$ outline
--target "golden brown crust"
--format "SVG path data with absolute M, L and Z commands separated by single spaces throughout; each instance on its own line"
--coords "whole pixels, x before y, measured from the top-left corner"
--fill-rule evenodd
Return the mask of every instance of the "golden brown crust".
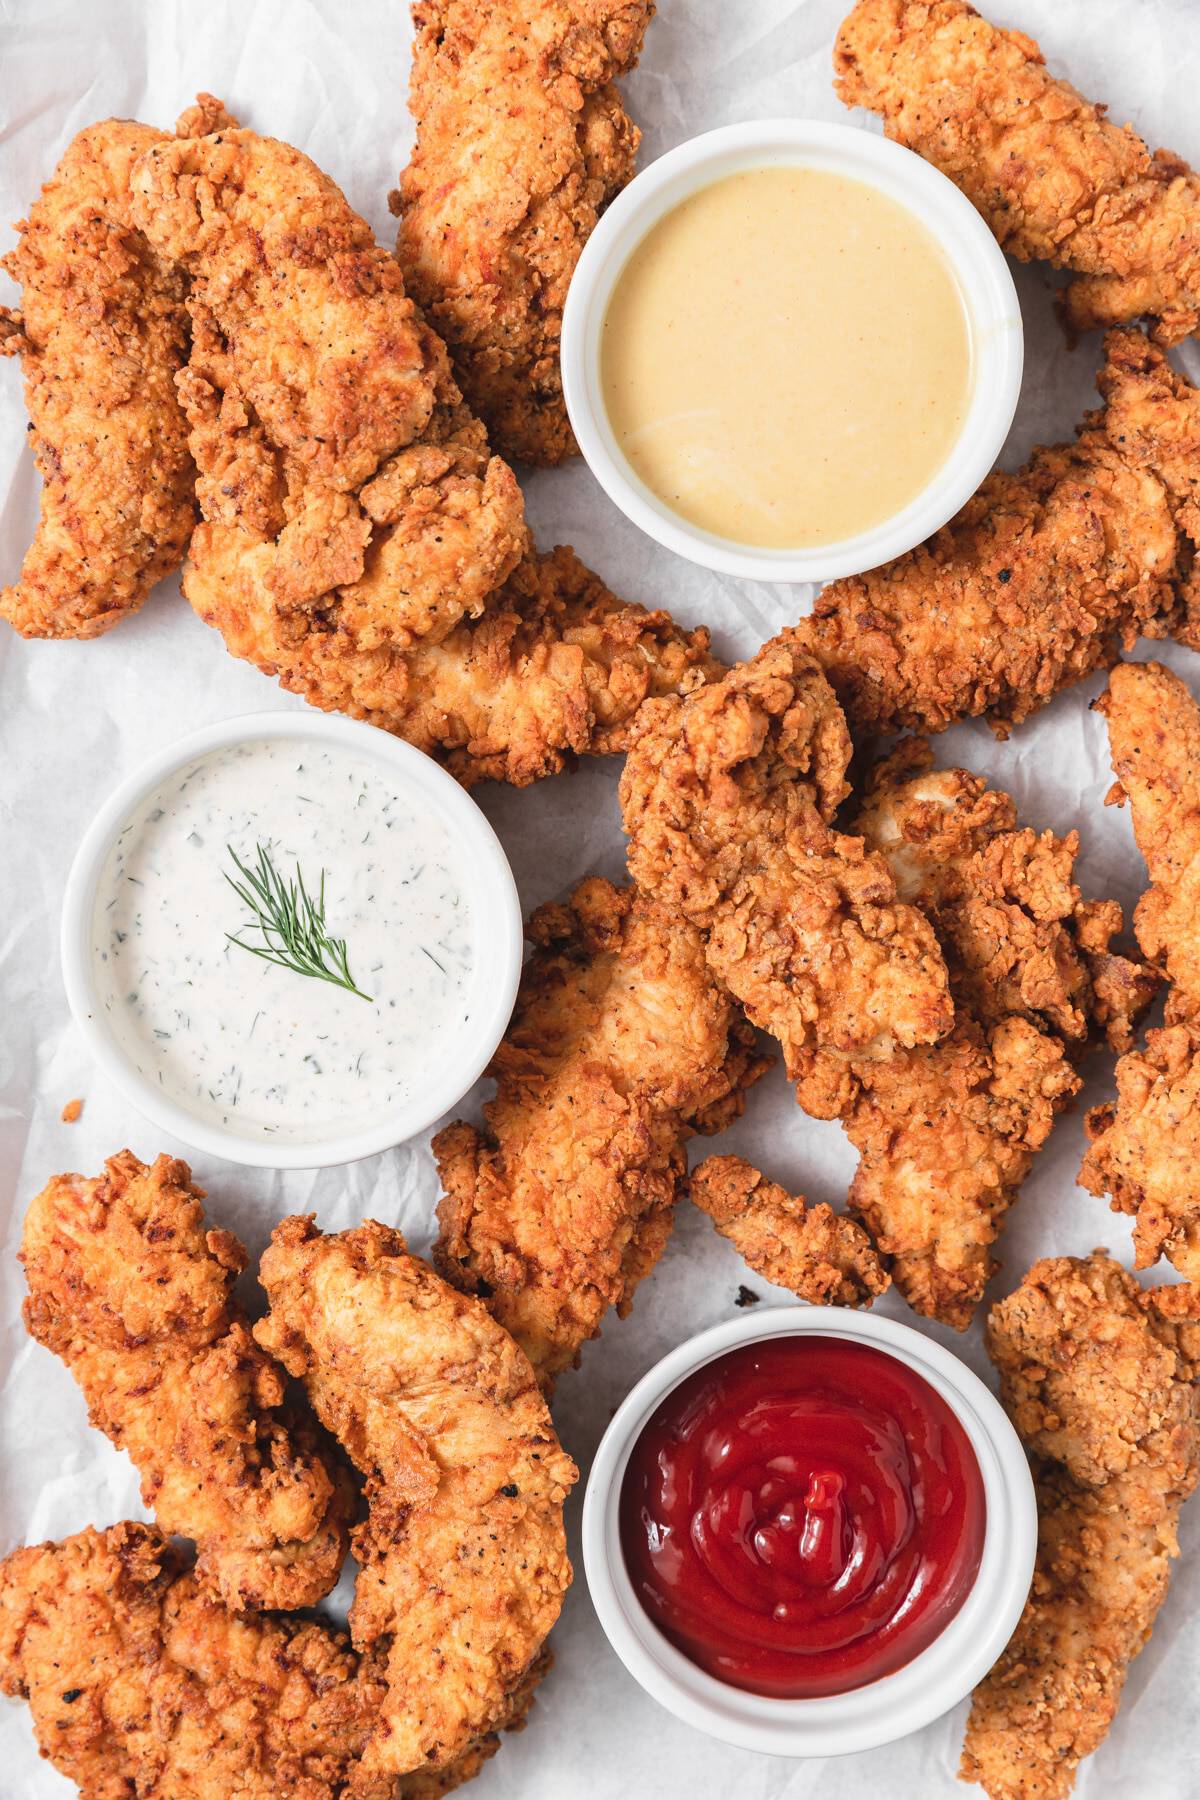
M 578 1471 L 560 1447 L 528 1359 L 479 1302 L 457 1293 L 405 1249 L 401 1235 L 376 1222 L 324 1238 L 309 1218 L 292 1217 L 277 1226 L 259 1272 L 272 1310 L 255 1328 L 256 1340 L 304 1382 L 314 1409 L 366 1477 L 367 1520 L 354 1532 L 353 1549 L 361 1567 L 350 1617 L 351 1638 L 360 1650 L 376 1649 L 386 1661 L 386 1686 L 361 1760 L 362 1777 L 440 1771 L 512 1718 L 570 1580 L 561 1509 Z
M 1110 332 L 1099 382 L 1108 408 L 1087 417 L 1076 444 L 1037 449 L 1022 470 L 993 473 L 950 523 L 914 551 L 864 575 L 830 583 L 818 597 L 812 619 L 797 628 L 798 639 L 820 660 L 856 732 L 940 731 L 961 718 L 985 715 L 1000 737 L 1067 686 L 1110 664 L 1141 635 L 1161 636 L 1184 621 L 1176 588 L 1190 572 L 1196 513 L 1179 487 L 1180 435 L 1189 431 L 1196 412 L 1195 390 L 1179 377 L 1169 389 L 1161 356 L 1153 374 L 1154 406 L 1147 406 L 1147 357 L 1157 355 L 1140 333 Z M 1126 448 L 1125 437 L 1134 407 L 1143 432 Z
M 1098 1196 L 1110 1196 L 1113 1210 L 1134 1216 L 1135 1267 L 1150 1267 L 1163 1255 L 1190 1281 L 1200 1281 L 1200 1191 L 1196 1175 L 1200 1153 L 1200 1029 L 1188 1021 L 1148 1032 L 1144 1047 L 1122 1056 L 1115 1067 L 1116 1100 L 1090 1109 L 1085 1120 L 1089 1143 L 1078 1177 L 1080 1185 Z
M 1032 1457 L 1039 1507 L 1039 1541 L 1033 1586 L 1013 1639 L 973 1697 L 960 1774 L 982 1784 L 991 1800 L 1066 1800 L 1080 1762 L 1102 1742 L 1116 1713 L 1129 1663 L 1145 1644 L 1167 1589 L 1180 1505 L 1196 1486 L 1200 1430 L 1195 1384 L 1200 1293 L 1188 1286 L 1143 1293 L 1129 1275 L 1100 1251 L 1086 1259 L 1060 1258 L 1037 1263 L 1017 1290 L 991 1310 L 987 1347 L 1000 1372 L 1003 1400 Z
M 193 537 L 183 591 L 202 618 L 220 629 L 228 647 L 316 705 L 367 720 L 442 758 L 467 783 L 487 775 L 521 784 L 558 769 L 579 752 L 620 748 L 624 728 L 644 697 L 704 679 L 712 669 L 705 632 L 684 633 L 665 615 L 623 605 L 565 549 L 538 558 L 530 549 L 519 485 L 458 393 L 442 342 L 405 297 L 400 272 L 330 181 L 299 151 L 249 132 L 220 130 L 144 157 L 136 173 L 139 215 L 151 240 L 182 260 L 192 280 L 193 346 L 180 386 L 190 425 L 203 520 Z
M 367 482 L 389 456 L 419 438 L 434 409 L 436 364 L 399 270 L 331 180 L 294 147 L 237 127 L 224 126 L 199 137 L 165 140 L 147 149 L 131 173 L 133 220 L 157 253 L 182 267 L 190 280 L 190 306 L 216 331 L 236 376 L 237 396 L 284 457 L 291 480 L 304 476 L 344 493 Z
M 85 1394 L 91 1422 L 129 1455 L 141 1475 L 143 1499 L 165 1531 L 192 1538 L 198 1547 L 197 1579 L 231 1607 L 295 1608 L 314 1604 L 334 1587 L 345 1555 L 352 1501 L 346 1480 L 307 1424 L 285 1406 L 283 1373 L 252 1341 L 248 1320 L 233 1298 L 233 1284 L 246 1263 L 245 1251 L 233 1234 L 205 1227 L 201 1199 L 186 1164 L 161 1156 L 147 1167 L 127 1151 L 108 1160 L 102 1177 L 57 1176 L 33 1200 L 25 1220 L 21 1256 L 29 1289 L 23 1317 L 32 1336 L 62 1359 Z
M 458 382 L 503 455 L 536 464 L 552 465 L 577 452 L 563 400 L 558 358 L 563 306 L 574 267 L 601 211 L 632 176 L 639 137 L 610 82 L 634 65 L 653 9 L 648 0 L 534 0 L 518 8 L 491 5 L 485 0 L 417 0 L 410 108 L 417 122 L 417 146 L 390 204 L 401 218 L 396 252 L 412 292 L 450 348 Z
M 1112 1209 L 1133 1215 L 1137 1267 L 1148 1267 L 1164 1254 L 1190 1281 L 1200 1279 L 1200 1200 L 1195 1179 L 1200 1147 L 1200 941 L 1195 923 L 1200 916 L 1200 709 L 1182 680 L 1157 663 L 1118 665 L 1097 707 L 1106 717 L 1116 784 L 1109 798 L 1130 802 L 1135 839 L 1147 865 L 1151 886 L 1138 903 L 1134 923 L 1143 950 L 1170 980 L 1165 1029 L 1149 1032 L 1144 1048 L 1123 1055 L 1116 1066 L 1116 1100 L 1091 1109 L 1086 1120 L 1090 1145 L 1080 1170 L 1079 1183 L 1096 1195 L 1111 1195 Z
M 1162 968 L 1172 984 L 1171 1007 L 1176 1018 L 1200 1013 L 1200 709 L 1184 681 L 1158 663 L 1118 665 L 1095 708 L 1106 717 L 1116 786 L 1108 799 L 1129 801 L 1135 839 L 1145 861 L 1151 885 L 1138 903 L 1133 924 L 1147 956 Z
M 787 632 L 719 681 L 687 697 L 648 704 L 637 718 L 620 789 L 631 873 L 645 893 L 704 932 L 709 967 L 757 1025 L 781 1041 L 789 1076 L 799 1076 L 803 1055 L 814 1045 L 848 1055 L 931 1041 L 949 1029 L 952 1019 L 944 966 L 931 927 L 915 908 L 898 902 L 891 872 L 859 839 L 835 832 L 828 823 L 844 794 L 851 747 L 843 715 L 816 660 Z
M 445 1194 L 438 1207 L 437 1266 L 456 1286 L 483 1296 L 494 1315 L 523 1347 L 545 1385 L 573 1364 L 610 1306 L 627 1311 L 636 1286 L 662 1254 L 686 1167 L 683 1146 L 693 1132 L 722 1129 L 741 1108 L 743 1091 L 767 1066 L 706 968 L 701 937 L 694 927 L 627 889 L 593 878 L 577 887 L 568 904 L 542 907 L 527 928 L 534 947 L 525 969 L 514 1016 L 491 1066 L 498 1093 L 486 1106 L 484 1131 L 459 1121 L 439 1134 L 433 1145 Z
M 827 1204 L 808 1205 L 802 1197 L 791 1195 L 738 1156 L 707 1157 L 690 1175 L 689 1196 L 757 1272 L 775 1284 L 787 1287 L 811 1304 L 867 1306 L 891 1284 L 889 1276 L 866 1232 L 854 1220 L 836 1215 Z
M 142 153 L 169 140 L 156 130 L 122 119 L 92 125 L 75 137 L 22 224 L 19 245 L 2 263 L 22 289 L 21 314 L 0 308 L 0 352 L 21 356 L 33 452 L 42 479 L 41 518 L 17 584 L 0 590 L 0 612 L 23 637 L 92 638 L 141 605 L 154 585 L 180 563 L 195 520 L 194 471 L 173 379 L 188 357 L 188 322 L 184 274 L 150 246 L 132 221 L 130 174 Z
M 1012 800 L 963 769 L 934 770 L 928 744 L 913 739 L 875 769 L 857 825 L 869 846 L 887 860 L 901 896 L 920 905 L 933 922 L 949 971 L 957 1018 L 952 1034 L 935 1045 L 898 1050 L 888 1059 L 812 1057 L 798 1089 L 801 1103 L 820 1117 L 840 1117 L 861 1158 L 849 1200 L 887 1258 L 897 1287 L 915 1309 L 964 1330 L 995 1266 L 990 1246 L 1056 1116 L 1080 1088 L 1074 1063 L 1094 1041 L 1125 1049 L 1156 988 L 1151 970 L 1108 949 L 1122 918 L 1116 902 L 1084 902 L 1072 876 L 1079 838 L 1020 829 Z
M 423 646 L 409 657 L 394 696 L 386 694 L 378 720 L 443 761 L 465 786 L 486 777 L 521 786 L 566 767 L 584 753 L 611 754 L 624 750 L 644 699 L 690 691 L 718 674 L 705 628 L 684 632 L 664 610 L 649 611 L 620 599 L 564 545 L 546 554 L 526 554 L 503 586 L 489 597 L 483 618 L 462 625 L 441 644 Z
M 1065 293 L 1065 315 L 1075 331 L 1121 324 L 1149 314 L 1164 342 L 1176 342 L 1200 324 L 1200 179 L 1171 151 L 1151 151 L 1130 125 L 1120 127 L 1106 120 L 1104 107 L 1085 100 L 1067 81 L 1050 75 L 1037 44 L 1023 32 L 994 27 L 963 0 L 859 0 L 840 30 L 834 57 L 837 90 L 847 105 L 863 105 L 883 116 L 888 135 L 933 162 L 969 196 L 1007 251 L 1021 260 L 1042 259 L 1083 274 Z
M 381 1693 L 380 1672 L 325 1626 L 253 1614 L 234 1615 L 201 1592 L 162 1533 L 146 1525 L 125 1524 L 14 1552 L 0 1564 L 0 1691 L 28 1700 L 41 1752 L 91 1800 L 221 1800 L 236 1793 L 240 1800 L 350 1800 L 402 1800 L 393 1782 L 360 1783 L 353 1775 Z

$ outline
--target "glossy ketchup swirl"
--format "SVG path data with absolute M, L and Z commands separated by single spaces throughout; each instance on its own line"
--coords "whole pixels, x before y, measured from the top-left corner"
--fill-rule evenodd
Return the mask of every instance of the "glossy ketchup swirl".
M 978 1463 L 963 1427 L 937 1392 L 905 1363 L 869 1346 L 831 1337 L 795 1335 L 746 1346 L 707 1364 L 667 1395 L 635 1443 L 621 1490 L 620 1519 L 623 1553 L 638 1598 L 665 1635 L 697 1665 L 732 1685 L 773 1697 L 827 1696 L 861 1686 L 903 1666 L 934 1640 L 965 1599 L 980 1565 L 986 1506 Z

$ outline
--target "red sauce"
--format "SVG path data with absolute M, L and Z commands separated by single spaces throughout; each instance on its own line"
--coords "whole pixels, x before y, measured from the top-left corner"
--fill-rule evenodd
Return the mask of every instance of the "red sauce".
M 640 1602 L 669 1640 L 698 1666 L 733 1686 L 774 1697 L 828 1696 L 864 1685 L 904 1666 L 939 1635 L 968 1594 L 980 1565 L 985 1525 L 984 1485 L 970 1440 L 947 1404 L 921 1376 L 882 1350 L 832 1337 L 795 1334 L 741 1347 L 704 1366 L 668 1395 L 637 1438 L 621 1488 L 620 1527 L 625 1562 Z

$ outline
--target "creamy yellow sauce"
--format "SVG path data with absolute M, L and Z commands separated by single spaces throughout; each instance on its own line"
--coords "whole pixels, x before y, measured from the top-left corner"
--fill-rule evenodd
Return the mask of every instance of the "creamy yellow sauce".
M 931 234 L 909 210 L 863 183 L 816 169 L 786 166 L 755 169 L 722 179 L 683 202 L 649 230 L 619 276 L 602 325 L 601 378 L 607 414 L 623 455 L 647 487 L 688 521 L 726 539 L 769 548 L 803 548 L 851 537 L 896 514 L 923 489 L 949 456 L 967 414 L 972 380 L 971 329 L 956 277 Z

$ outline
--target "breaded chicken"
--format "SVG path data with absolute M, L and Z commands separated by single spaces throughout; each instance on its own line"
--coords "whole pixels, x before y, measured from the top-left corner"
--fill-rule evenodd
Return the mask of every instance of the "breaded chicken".
M 1108 407 L 1088 416 L 1075 444 L 1039 449 L 1017 473 L 995 472 L 950 523 L 917 549 L 864 575 L 831 582 L 819 596 L 811 619 L 797 628 L 799 638 L 821 662 L 856 732 L 940 731 L 961 718 L 985 715 L 999 736 L 1070 685 L 1112 662 L 1141 635 L 1164 636 L 1181 618 L 1177 587 L 1191 568 L 1197 518 L 1171 487 L 1179 462 L 1176 430 L 1195 415 L 1194 389 L 1181 379 L 1173 396 L 1159 374 L 1156 408 L 1143 406 L 1151 346 L 1137 331 L 1109 334 L 1099 383 Z M 1138 445 L 1124 443 L 1130 404 L 1136 401 L 1146 430 Z
M 719 1232 L 730 1240 L 751 1267 L 772 1283 L 784 1286 L 812 1304 L 867 1306 L 890 1286 L 890 1278 L 866 1232 L 854 1220 L 836 1215 L 827 1204 L 807 1205 L 737 1156 L 710 1156 L 690 1176 L 689 1197 L 710 1217 Z
M 709 969 L 743 1007 L 752 1023 L 779 1039 L 790 1079 L 798 1078 L 805 1053 L 814 1046 L 845 1054 L 885 1054 L 893 1046 L 931 1042 L 953 1023 L 945 968 L 930 924 L 914 907 L 899 902 L 890 869 L 856 837 L 838 833 L 828 823 L 845 794 L 851 746 L 843 714 L 820 667 L 797 640 L 785 634 L 720 680 L 685 699 L 649 703 L 638 718 L 620 788 L 631 875 L 646 894 L 703 932 Z
M 473 1776 L 499 1745 L 491 1734 L 440 1776 L 368 1777 L 357 1766 L 387 1687 L 379 1659 L 358 1657 L 344 1637 L 321 1625 L 262 1615 L 232 1614 L 202 1592 L 160 1531 L 132 1522 L 15 1552 L 0 1564 L 0 1692 L 28 1700 L 41 1753 L 91 1800 L 304 1800 L 432 1800 Z M 532 1696 L 531 1686 L 521 1693 L 509 1728 L 520 1728 Z
M 527 926 L 532 945 L 514 1015 L 491 1066 L 498 1093 L 485 1107 L 486 1129 L 459 1122 L 440 1132 L 433 1145 L 443 1185 L 435 1260 L 447 1280 L 480 1297 L 525 1351 L 545 1386 L 573 1364 L 611 1306 L 627 1313 L 637 1283 L 653 1268 L 666 1242 L 686 1167 L 684 1145 L 693 1132 L 719 1130 L 740 1112 L 745 1088 L 766 1068 L 748 1031 L 706 968 L 702 938 L 693 925 L 627 889 L 593 877 L 577 887 L 568 904 L 538 908 Z
M 423 328 L 394 259 L 374 242 L 369 226 L 349 206 L 339 189 L 302 151 L 230 124 L 199 137 L 165 140 L 146 149 L 131 175 L 133 220 L 157 253 L 184 268 L 190 283 L 189 305 L 215 339 L 208 352 L 227 357 L 241 405 L 279 454 L 293 484 L 308 476 L 344 493 L 371 479 L 388 457 L 420 438 L 434 410 L 439 362 L 435 341 Z
M 1105 362 L 1096 380 L 1105 403 L 1104 432 L 1127 468 L 1149 475 L 1163 486 L 1180 534 L 1178 594 L 1183 603 L 1182 615 L 1169 618 L 1171 635 L 1194 649 L 1200 649 L 1200 562 L 1194 552 L 1200 545 L 1200 389 L 1172 367 L 1159 347 L 1139 333 L 1127 331 L 1107 335 Z
M 311 1606 L 334 1587 L 347 1547 L 352 1500 L 347 1480 L 308 1424 L 286 1407 L 283 1371 L 255 1345 L 232 1286 L 248 1259 L 231 1233 L 206 1228 L 201 1200 L 186 1164 L 162 1155 L 148 1168 L 127 1151 L 109 1159 L 102 1177 L 57 1176 L 33 1200 L 25 1220 L 21 1256 L 29 1291 L 23 1314 L 30 1335 L 61 1358 L 84 1392 L 91 1422 L 129 1455 L 141 1475 L 142 1497 L 164 1530 L 196 1541 L 198 1583 L 233 1608 Z
M 41 1752 L 91 1800 L 220 1800 L 236 1794 L 239 1800 L 348 1800 L 350 1773 L 369 1731 L 380 1681 L 360 1678 L 359 1661 L 343 1639 L 321 1626 L 252 1615 L 233 1615 L 202 1592 L 164 1536 L 149 1525 L 125 1524 L 14 1552 L 0 1564 L 0 1690 L 28 1700 Z M 362 1800 L 393 1800 L 392 1786 L 355 1787 Z
M 688 692 L 716 676 L 722 667 L 710 656 L 708 630 L 683 631 L 667 612 L 622 601 L 564 545 L 548 553 L 526 555 L 500 590 L 490 596 L 484 618 L 462 626 L 441 644 L 424 646 L 409 659 L 396 715 L 389 695 L 379 720 L 443 762 L 464 786 L 488 777 L 521 786 L 566 767 L 579 755 L 623 752 L 644 699 Z
M 251 559 L 246 588 L 264 590 L 300 624 L 329 588 L 348 588 L 338 601 L 362 651 L 444 636 L 463 615 L 480 611 L 486 596 L 513 567 L 525 543 L 522 501 L 511 471 L 489 455 L 483 431 L 462 406 L 442 345 L 407 299 L 400 270 L 331 181 L 302 152 L 248 130 L 230 130 L 159 146 L 144 156 L 133 172 L 134 213 L 151 244 L 188 271 L 195 342 L 180 388 L 192 427 L 205 532 L 192 549 L 201 570 L 225 556 Z
M 1182 679 L 1158 663 L 1117 665 L 1096 708 L 1107 720 L 1115 785 L 1108 797 L 1111 804 L 1129 801 L 1135 839 L 1146 863 L 1151 886 L 1139 901 L 1133 918 L 1138 939 L 1147 956 L 1162 968 L 1171 984 L 1170 1007 L 1172 1018 L 1200 1017 L 1200 708 Z
M 887 1258 L 898 1289 L 917 1311 L 965 1330 L 995 1265 L 991 1247 L 1053 1120 L 1081 1086 L 1075 1063 L 1096 1040 L 1124 1050 L 1157 985 L 1151 970 L 1108 949 L 1123 920 L 1115 901 L 1084 901 L 1073 877 L 1079 835 L 1061 837 L 1020 828 L 1012 799 L 963 769 L 934 770 L 927 743 L 908 742 L 876 769 L 855 826 L 872 850 L 886 859 L 903 900 L 919 903 L 934 924 L 949 972 L 957 1017 L 952 1034 L 937 1044 L 901 1050 L 883 1059 L 815 1056 L 797 1091 L 803 1106 L 820 1117 L 840 1117 L 861 1158 L 849 1200 Z
M 1143 950 L 1169 979 L 1165 1029 L 1148 1032 L 1145 1047 L 1121 1057 L 1116 1070 L 1117 1100 L 1091 1109 L 1086 1120 L 1091 1143 L 1078 1179 L 1091 1193 L 1111 1195 L 1113 1209 L 1133 1215 L 1137 1267 L 1149 1267 L 1163 1254 L 1190 1280 L 1200 1280 L 1200 1192 L 1195 1178 L 1200 1147 L 1200 708 L 1183 682 L 1160 664 L 1119 664 L 1096 708 L 1106 716 L 1116 783 L 1108 799 L 1130 802 L 1135 838 L 1147 864 L 1151 885 L 1137 905 L 1134 923 Z
M 415 151 L 389 204 L 401 220 L 396 250 L 410 289 L 450 348 L 458 382 L 503 455 L 536 464 L 555 464 L 576 451 L 563 400 L 558 354 L 563 308 L 574 267 L 601 211 L 632 176 L 639 137 L 611 83 L 635 64 L 653 7 L 650 0 L 528 0 L 521 6 L 476 0 L 416 0 L 410 107 L 418 124 Z
M 1180 1506 L 1195 1487 L 1200 1463 L 1200 1416 L 1195 1385 L 1200 1349 L 1200 1295 L 1190 1286 L 1146 1291 L 1101 1251 L 1086 1259 L 1062 1258 L 1038 1262 L 1015 1292 L 992 1309 L 987 1347 L 1000 1372 L 1003 1400 L 1032 1458 L 1039 1508 L 1039 1541 L 1033 1587 L 1013 1639 L 974 1695 L 960 1772 L 963 1780 L 980 1782 L 991 1800 L 1063 1800 L 1073 1787 L 1078 1764 L 1104 1740 L 1118 1708 L 1128 1665 L 1146 1643 L 1167 1590 Z
M 1183 339 L 1200 325 L 1200 179 L 1179 156 L 1161 149 L 1152 153 L 1130 125 L 1118 127 L 1063 79 L 1050 75 L 1037 44 L 1022 31 L 995 28 L 963 0 L 859 0 L 840 30 L 834 55 L 836 86 L 845 104 L 866 106 L 883 117 L 887 134 L 936 165 L 966 193 L 1007 251 L 1022 261 L 1041 259 L 1084 276 L 1065 291 L 1065 317 L 1078 330 L 1122 324 L 1148 314 L 1166 344 Z
M 337 710 L 396 733 L 445 764 L 465 786 L 486 778 L 521 786 L 565 768 L 579 754 L 619 751 L 644 697 L 688 690 L 715 672 L 705 629 L 684 633 L 664 611 L 651 612 L 620 600 L 565 547 L 524 557 L 507 581 L 487 597 L 484 617 L 460 624 L 445 639 L 402 650 L 383 643 L 366 652 L 353 630 L 341 628 L 337 595 L 309 610 L 299 597 L 307 585 L 332 576 L 317 569 L 325 550 L 317 541 L 304 544 L 292 569 L 301 583 L 295 603 L 281 599 L 287 581 L 258 581 L 260 564 L 240 533 L 226 534 L 214 562 L 215 539 L 200 525 L 185 580 L 188 596 L 202 618 L 220 628 L 227 645 L 318 707 Z M 264 553 L 268 568 L 276 561 L 273 546 Z
M 1115 1070 L 1116 1099 L 1089 1109 L 1085 1120 L 1089 1143 L 1078 1177 L 1080 1185 L 1097 1196 L 1110 1196 L 1112 1209 L 1134 1217 L 1135 1267 L 1149 1268 L 1163 1255 L 1190 1281 L 1200 1281 L 1200 1048 L 1200 1022 L 1186 1020 L 1147 1032 L 1144 1045 L 1120 1057 Z
M 149 245 L 131 218 L 130 172 L 142 153 L 167 140 L 161 132 L 129 121 L 110 120 L 90 126 L 75 137 L 20 228 L 20 243 L 2 264 L 22 289 L 21 313 L 0 307 L 0 353 L 20 354 L 31 426 L 30 444 L 42 479 L 41 519 L 17 584 L 0 590 L 0 613 L 24 637 L 92 638 L 140 606 L 156 582 L 180 564 L 195 520 L 194 471 L 174 379 L 189 354 L 183 271 Z
M 386 1660 L 386 1687 L 361 1760 L 363 1778 L 442 1770 L 469 1752 L 474 1741 L 510 1720 L 515 1697 L 523 1695 L 570 1580 L 561 1508 L 578 1472 L 559 1444 L 528 1359 L 479 1302 L 455 1292 L 409 1253 L 399 1233 L 373 1222 L 324 1238 L 309 1218 L 292 1217 L 277 1225 L 259 1272 L 272 1310 L 254 1329 L 258 1342 L 304 1382 L 315 1411 L 364 1475 L 368 1518 L 354 1533 L 353 1550 L 361 1566 L 350 1616 L 352 1641 Z
M 466 782 L 487 774 L 521 784 L 558 769 L 577 752 L 617 747 L 619 732 L 646 694 L 687 686 L 711 671 L 706 632 L 684 633 L 665 615 L 621 604 L 565 550 L 538 558 L 530 548 L 520 492 L 509 465 L 490 453 L 485 430 L 461 399 L 442 342 L 405 297 L 400 271 L 330 181 L 298 150 L 247 131 L 222 131 L 147 154 L 133 174 L 138 217 L 152 243 L 181 260 L 192 280 L 193 347 L 180 387 L 188 413 L 203 521 L 194 535 L 183 589 L 199 615 L 221 631 L 228 647 L 316 705 L 366 719 L 447 760 Z

